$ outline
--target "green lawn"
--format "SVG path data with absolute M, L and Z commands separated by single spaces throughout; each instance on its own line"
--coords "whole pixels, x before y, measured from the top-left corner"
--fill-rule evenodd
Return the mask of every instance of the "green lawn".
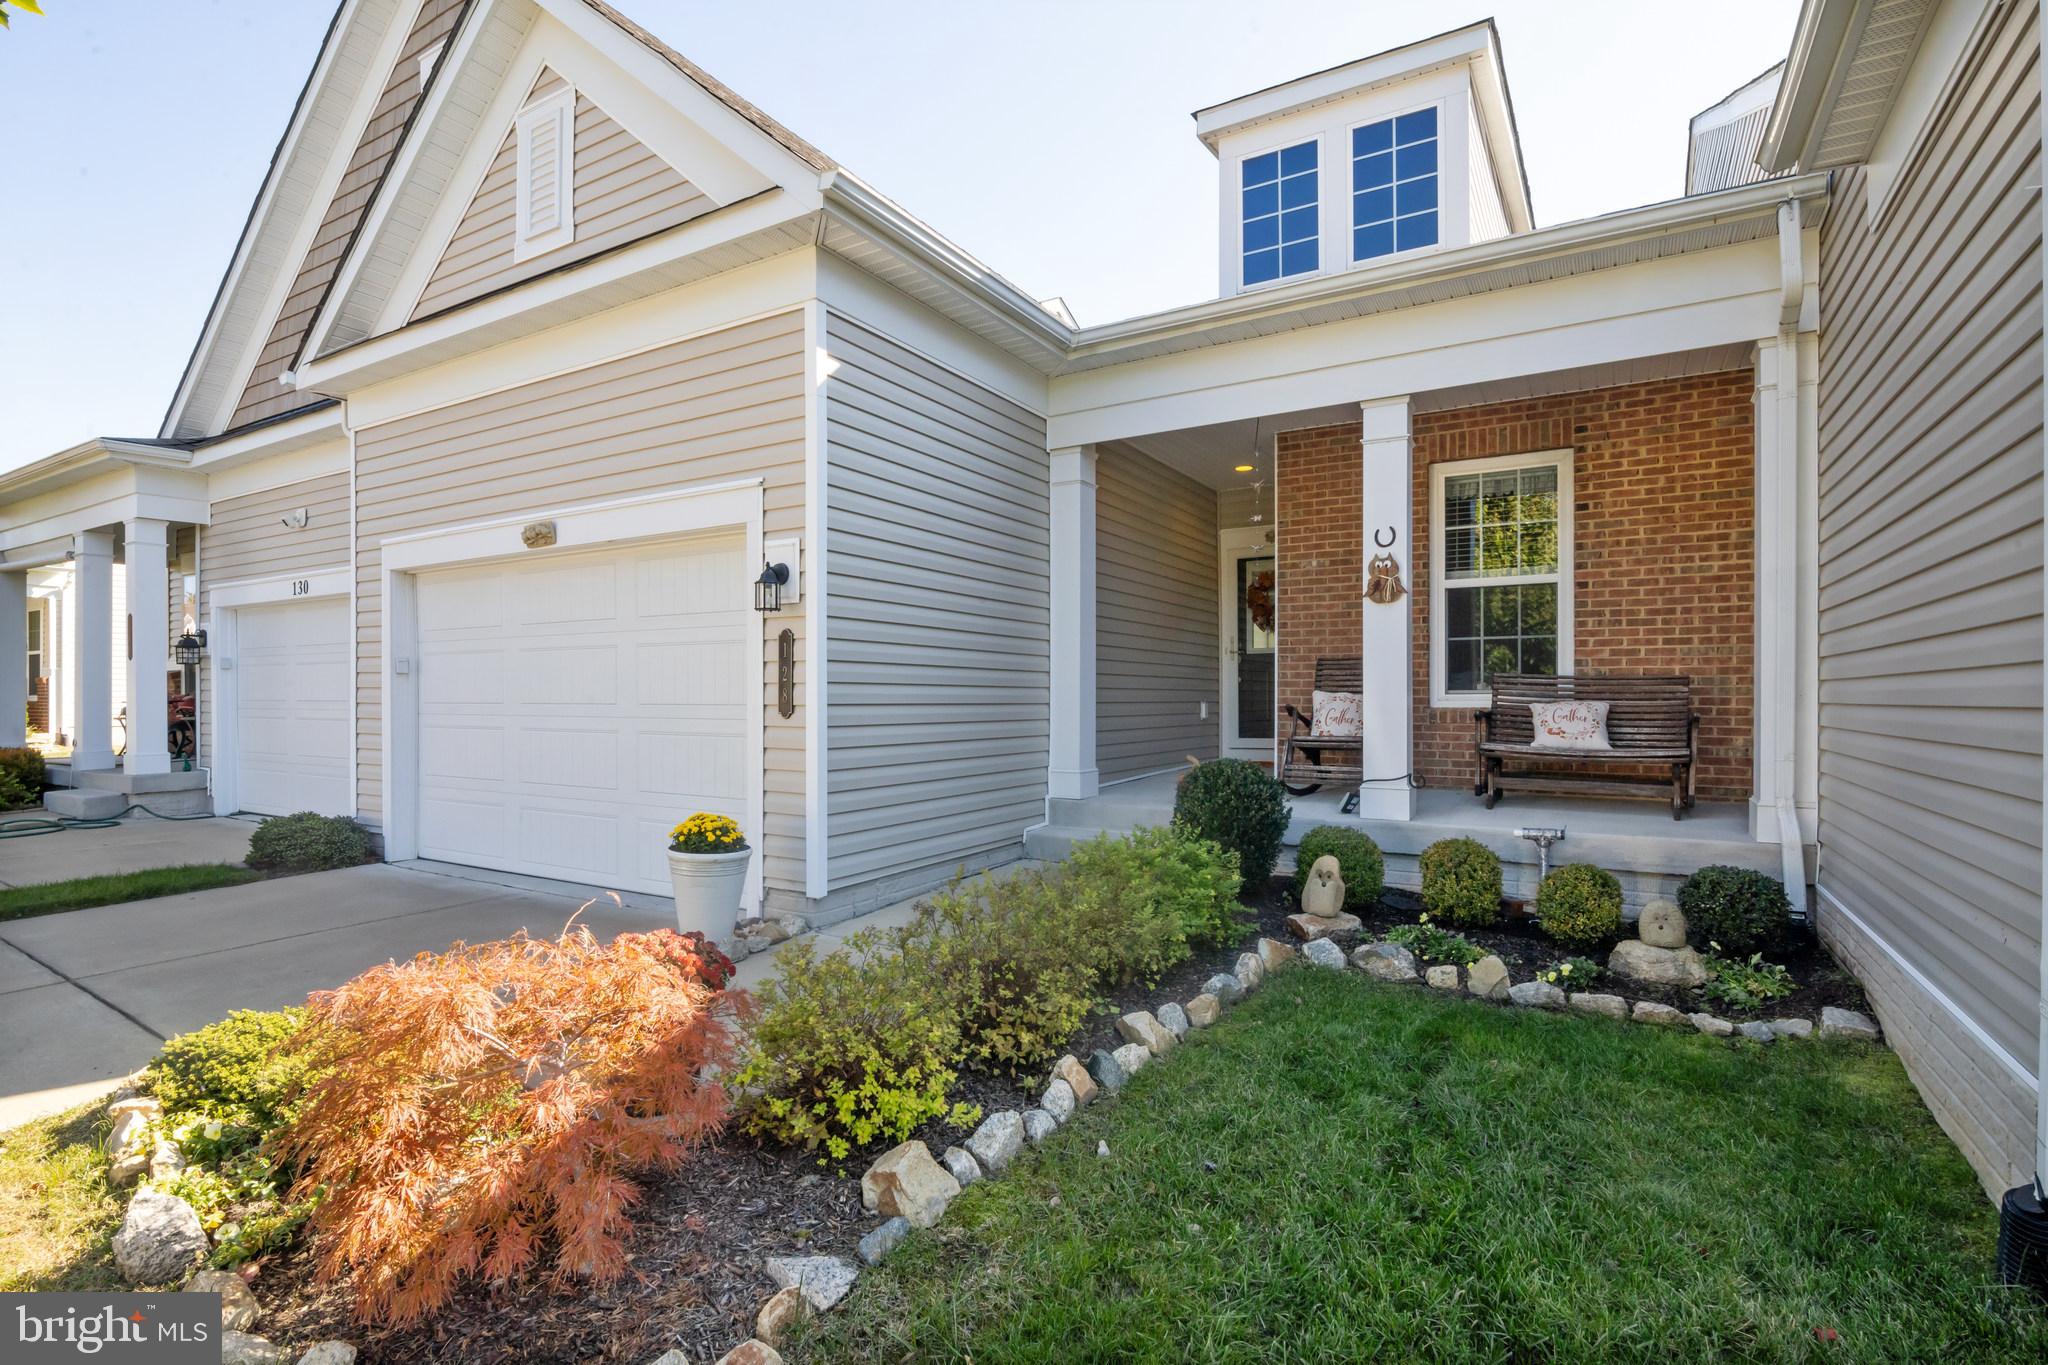
M 106 1181 L 104 1101 L 95 1101 L 60 1115 L 37 1120 L 0 1134 L 0 1291 L 77 1291 L 125 1288 L 112 1263 L 110 1241 L 119 1223 L 124 1202 Z
M 1505 1009 L 1317 970 L 1293 969 L 1135 1079 L 1119 1100 L 1095 1104 L 1002 1179 L 971 1186 L 934 1230 L 917 1233 L 792 1355 L 806 1359 L 1027 1361 L 1608 1360 L 2048 1360 L 2048 1313 L 1991 1285 L 1995 1212 L 1888 1052 L 1857 1044 L 1735 1044 L 1639 1025 Z
M 195 864 L 89 877 L 11 888 L 0 889 L 0 921 L 3 921 L 237 885 L 261 879 L 263 873 L 238 864 Z

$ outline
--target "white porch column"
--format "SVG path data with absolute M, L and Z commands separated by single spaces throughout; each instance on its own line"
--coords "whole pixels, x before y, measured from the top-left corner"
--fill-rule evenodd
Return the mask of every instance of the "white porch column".
M 1756 391 L 1753 748 L 1752 830 L 1759 842 L 1785 842 L 1781 809 L 1790 809 L 1802 843 L 1813 842 L 1817 829 L 1818 689 L 1817 338 L 1790 328 L 1757 344 Z
M 1056 449 L 1050 452 L 1051 544 L 1051 759 L 1048 793 L 1054 798 L 1084 799 L 1096 795 L 1100 787 L 1096 756 L 1096 450 L 1092 445 Z
M 1358 814 L 1365 819 L 1408 820 L 1413 817 L 1412 680 L 1412 596 L 1405 594 L 1392 604 L 1363 600 L 1365 564 L 1361 563 L 1363 779 Z M 1405 586 L 1413 588 L 1412 450 L 1410 436 L 1410 400 L 1405 396 L 1362 404 L 1362 473 L 1363 559 L 1368 562 L 1375 553 L 1394 556 Z
M 0 573 L 0 748 L 22 746 L 26 740 L 25 714 L 27 702 L 26 648 L 27 642 L 27 574 L 22 572 Z
M 115 767 L 111 742 L 113 621 L 112 616 L 112 535 L 103 531 L 85 531 L 74 536 L 75 664 L 68 682 L 71 693 L 73 771 L 103 770 Z
M 165 679 L 169 663 L 169 621 L 168 524 L 158 519 L 136 519 L 125 522 L 125 560 L 129 655 L 126 673 L 128 733 L 123 769 L 131 775 L 169 772 Z

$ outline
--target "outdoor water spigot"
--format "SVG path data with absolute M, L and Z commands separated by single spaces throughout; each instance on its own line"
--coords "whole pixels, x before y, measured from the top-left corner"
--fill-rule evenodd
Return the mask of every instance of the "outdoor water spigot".
M 1563 840 L 1566 836 L 1565 828 L 1531 827 L 1518 827 L 1515 831 L 1515 836 L 1531 841 L 1539 848 L 1539 887 L 1542 880 L 1547 877 L 1549 847 L 1554 843 Z

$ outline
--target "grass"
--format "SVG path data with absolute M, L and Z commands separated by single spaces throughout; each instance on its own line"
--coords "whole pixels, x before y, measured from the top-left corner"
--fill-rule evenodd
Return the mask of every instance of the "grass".
M 1855 1043 L 1735 1044 L 1646 1026 L 1496 1007 L 1296 968 L 1134 1079 L 1120 1099 L 1090 1107 L 1004 1178 L 969 1187 L 934 1230 L 915 1234 L 798 1348 L 801 1359 L 1026 1361 L 1399 1360 L 1447 1361 L 2048 1360 L 2048 1311 L 1991 1284 L 1996 1214 L 1888 1051 Z
M 126 1288 L 113 1265 L 110 1242 L 121 1221 L 122 1199 L 106 1183 L 104 1100 L 56 1116 L 36 1120 L 0 1135 L 0 1291 L 82 1291 Z
M 128 873 L 100 875 L 48 883 L 0 889 L 0 921 L 17 919 L 238 885 L 264 878 L 262 872 L 237 864 L 214 863 L 166 867 Z

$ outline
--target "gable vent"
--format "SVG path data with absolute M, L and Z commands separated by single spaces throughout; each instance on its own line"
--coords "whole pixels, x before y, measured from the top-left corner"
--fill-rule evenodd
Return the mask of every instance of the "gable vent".
M 563 86 L 525 107 L 517 118 L 517 173 L 514 260 L 527 259 L 570 243 L 574 237 L 574 91 Z

